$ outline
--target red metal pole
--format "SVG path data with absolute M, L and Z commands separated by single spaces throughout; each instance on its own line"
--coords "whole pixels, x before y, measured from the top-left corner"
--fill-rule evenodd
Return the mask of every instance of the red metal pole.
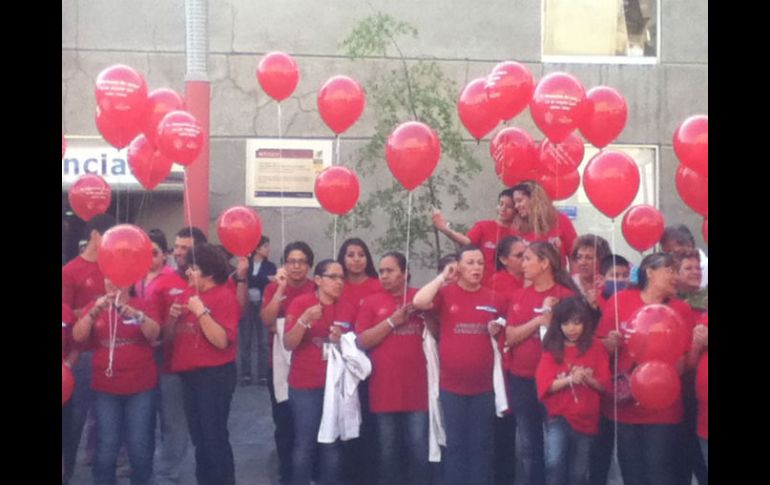
M 200 154 L 192 164 L 186 167 L 187 186 L 184 193 L 184 200 L 185 206 L 190 208 L 189 213 L 185 211 L 186 224 L 198 227 L 208 236 L 210 215 L 209 204 L 210 132 L 210 83 L 206 81 L 185 81 L 185 98 L 186 108 L 199 122 L 203 130 L 205 142 Z

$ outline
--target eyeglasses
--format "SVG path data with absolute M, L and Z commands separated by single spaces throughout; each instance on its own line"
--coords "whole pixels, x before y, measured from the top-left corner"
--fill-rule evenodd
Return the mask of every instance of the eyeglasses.
M 331 279 L 335 281 L 343 281 L 344 279 L 344 275 L 338 274 L 322 274 L 321 277 L 323 277 Z
M 289 266 L 289 265 L 296 266 L 306 265 L 308 263 L 306 259 L 289 259 L 287 260 L 286 261 L 286 265 Z
M 523 258 L 523 256 L 525 252 L 519 252 L 521 253 L 516 253 L 512 254 L 513 257 L 518 258 Z

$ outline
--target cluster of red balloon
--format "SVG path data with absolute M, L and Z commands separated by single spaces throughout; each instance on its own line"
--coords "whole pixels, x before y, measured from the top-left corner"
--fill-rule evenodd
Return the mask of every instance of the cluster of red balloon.
M 413 190 L 431 176 L 439 161 L 441 153 L 441 146 L 438 135 L 434 132 L 432 128 L 421 122 L 411 121 L 400 124 L 389 136 L 386 143 L 386 160 L 392 174 L 407 191 Z
M 646 408 L 655 410 L 664 409 L 672 405 L 679 397 L 681 383 L 678 375 L 673 366 L 686 352 L 688 346 L 684 324 L 675 310 L 663 304 L 653 304 L 640 308 L 629 320 L 628 352 L 638 365 L 631 374 L 631 393 L 640 405 Z
M 673 146 L 676 155 L 681 162 L 676 171 L 675 184 L 679 195 L 686 204 L 697 213 L 704 217 L 704 239 L 707 240 L 707 227 L 706 220 L 708 216 L 708 115 L 695 115 L 686 119 L 676 130 L 673 137 Z

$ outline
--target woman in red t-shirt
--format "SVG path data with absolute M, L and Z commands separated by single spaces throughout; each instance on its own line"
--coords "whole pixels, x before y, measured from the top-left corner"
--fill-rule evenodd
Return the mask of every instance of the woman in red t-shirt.
M 74 342 L 82 344 L 88 342 L 94 349 L 92 361 L 92 388 L 94 392 L 93 412 L 95 417 L 97 438 L 95 459 L 92 470 L 95 483 L 114 483 L 116 479 L 116 463 L 121 444 L 126 443 L 132 471 L 131 482 L 138 484 L 149 483 L 152 473 L 155 432 L 155 387 L 157 383 L 157 369 L 150 344 L 159 337 L 160 327 L 155 318 L 154 310 L 142 300 L 134 295 L 131 286 L 120 288 L 105 278 L 106 294 L 87 305 L 82 315 L 73 328 L 72 335 Z
M 587 483 L 590 454 L 594 438 L 598 433 L 600 410 L 600 396 L 608 388 L 610 381 L 609 357 L 602 343 L 593 337 L 594 315 L 581 297 L 570 297 L 560 301 L 553 309 L 552 320 L 543 340 L 543 353 L 536 371 L 537 394 L 547 410 L 545 471 L 547 484 L 560 484 L 581 485 Z
M 231 485 L 235 483 L 233 455 L 227 426 L 232 398 L 236 383 L 237 328 L 240 315 L 240 307 L 236 295 L 227 285 L 230 268 L 225 253 L 218 247 L 208 244 L 196 244 L 185 256 L 189 287 L 171 307 L 167 324 L 173 326 L 173 350 L 171 364 L 172 372 L 179 373 L 182 383 L 184 409 L 192 441 L 195 448 L 196 474 L 199 483 L 212 483 Z
M 381 258 L 379 266 L 380 281 L 384 290 L 367 298 L 358 313 L 356 321 L 357 342 L 360 348 L 368 351 L 372 362 L 372 372 L 369 382 L 369 403 L 378 431 L 378 483 L 426 485 L 430 483 L 430 469 L 428 461 L 428 397 L 426 359 L 422 347 L 424 322 L 411 303 L 417 289 L 405 287 L 408 277 L 405 256 L 398 252 L 388 252 Z M 405 465 L 398 459 L 401 452 L 406 459 Z
M 563 270 L 558 252 L 550 243 L 540 241 L 530 244 L 523 257 L 524 278 L 531 282 L 530 286 L 516 291 L 512 296 L 508 314 L 504 346 L 511 349 L 512 355 L 506 362 L 512 409 L 516 418 L 517 435 L 520 439 L 516 453 L 521 462 L 524 483 L 542 484 L 544 480 L 543 410 L 537 396 L 535 380 L 535 371 L 542 353 L 541 334 L 550 324 L 552 307 L 562 299 L 579 293 L 568 274 Z
M 512 226 L 512 233 L 521 237 L 528 242 L 546 241 L 552 244 L 559 252 L 561 256 L 561 266 L 565 268 L 577 234 L 571 221 L 567 216 L 556 210 L 544 189 L 536 182 L 529 180 L 511 187 L 516 213 Z
M 604 417 L 617 423 L 617 455 L 624 482 L 652 485 L 665 485 L 677 482 L 677 457 L 680 440 L 683 405 L 681 396 L 668 408 L 661 410 L 650 410 L 641 406 L 631 397 L 619 396 L 615 415 L 615 398 L 611 392 L 602 401 L 602 412 Z M 673 298 L 676 293 L 676 280 L 673 257 L 664 253 L 655 253 L 645 257 L 640 264 L 638 274 L 638 287 L 619 291 L 607 301 L 602 310 L 602 317 L 596 331 L 597 337 L 601 338 L 610 355 L 617 353 L 617 376 L 626 377 L 630 376 L 636 364 L 625 343 L 630 336 L 630 320 L 637 310 L 651 304 L 666 304 L 678 313 L 684 324 L 687 340 L 691 341 L 694 315 L 690 306 L 684 302 Z M 686 348 L 683 347 L 676 368 L 680 375 L 684 368 Z
M 446 452 L 442 457 L 446 485 L 491 484 L 495 409 L 495 399 L 493 389 L 493 371 L 494 357 L 490 331 L 500 326 L 491 323 L 501 313 L 496 307 L 492 291 L 481 285 L 485 262 L 483 252 L 475 246 L 466 246 L 459 251 L 457 263 L 448 264 L 442 273 L 418 291 L 413 298 L 414 306 L 420 310 L 433 310 L 439 317 L 440 400 L 446 432 Z M 455 273 L 459 274 L 457 282 L 442 286 L 445 281 L 452 279 Z
M 309 484 L 313 473 L 314 455 L 320 451 L 320 479 L 323 484 L 340 484 L 340 470 L 342 463 L 341 441 L 330 444 L 319 444 L 317 440 L 323 407 L 327 364 L 325 346 L 329 343 L 339 342 L 342 333 L 353 329 L 355 310 L 348 302 L 340 300 L 344 285 L 344 274 L 342 266 L 331 258 L 317 263 L 314 273 L 314 280 L 317 287 L 316 292 L 296 297 L 287 310 L 284 343 L 286 349 L 292 351 L 291 365 L 289 375 L 289 401 L 294 421 L 294 444 L 292 456 L 293 478 L 295 484 Z

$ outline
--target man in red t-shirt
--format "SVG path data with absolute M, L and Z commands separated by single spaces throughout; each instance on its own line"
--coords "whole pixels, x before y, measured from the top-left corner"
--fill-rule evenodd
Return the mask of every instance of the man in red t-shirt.
M 81 316 L 83 308 L 89 303 L 105 293 L 104 278 L 97 263 L 97 253 L 103 234 L 117 223 L 115 218 L 109 214 L 99 214 L 90 219 L 86 225 L 86 233 L 89 237 L 87 245 L 82 253 L 67 263 L 62 269 L 62 303 L 67 304 L 74 314 L 73 324 Z M 72 424 L 70 444 L 65 448 L 65 476 L 63 481 L 66 482 L 71 478 L 83 428 L 94 398 L 90 385 L 92 377 L 92 351 L 84 351 L 85 347 L 75 345 L 72 351 L 81 355 L 71 355 L 68 361 L 73 363 L 72 370 L 76 385 L 71 399 L 72 413 Z

